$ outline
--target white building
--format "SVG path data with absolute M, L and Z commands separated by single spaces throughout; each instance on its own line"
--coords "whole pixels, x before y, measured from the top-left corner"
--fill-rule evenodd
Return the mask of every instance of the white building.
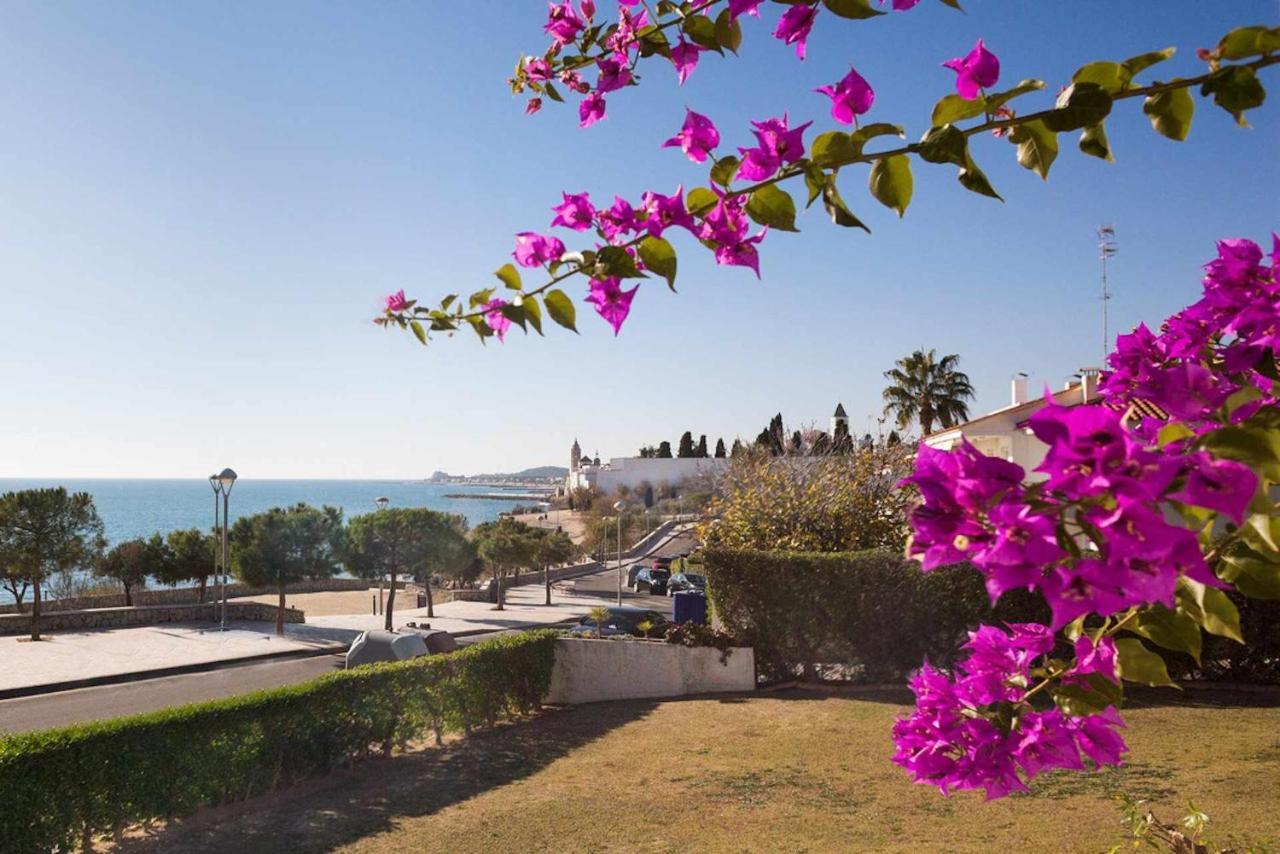
M 1046 405 L 1044 396 L 1028 400 L 1028 383 L 1024 374 L 1012 379 L 1010 405 L 951 428 L 936 432 L 924 438 L 924 443 L 938 450 L 949 450 L 959 444 L 963 437 L 984 454 L 1002 458 L 1022 466 L 1032 481 L 1044 478 L 1033 471 L 1044 459 L 1048 448 L 1034 436 L 1028 426 L 1029 418 Z M 1052 395 L 1057 405 L 1072 406 L 1098 402 L 1101 398 L 1098 391 L 1099 370 L 1095 368 L 1082 368 L 1076 380 L 1069 381 L 1063 389 Z M 1147 404 L 1139 414 L 1162 418 L 1168 416 Z
M 674 485 L 690 479 L 713 475 L 727 467 L 729 460 L 725 458 L 659 458 L 635 457 L 613 458 L 603 464 L 599 457 L 583 456 L 576 438 L 570 454 L 570 469 L 565 482 L 566 491 L 570 493 L 579 488 L 594 488 L 604 494 L 609 494 L 623 486 L 633 490 L 648 484 L 656 487 L 664 483 Z

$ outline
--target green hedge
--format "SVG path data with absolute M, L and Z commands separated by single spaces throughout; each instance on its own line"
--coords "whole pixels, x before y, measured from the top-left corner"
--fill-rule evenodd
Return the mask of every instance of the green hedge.
M 535 709 L 550 686 L 556 633 L 543 631 L 486 641 L 450 654 L 332 673 L 307 683 L 104 722 L 12 736 L 0 741 L 0 800 L 13 820 L 0 823 L 0 851 L 12 853 L 75 849 L 86 834 L 102 834 L 141 822 L 183 816 L 199 807 L 243 799 L 405 744 L 409 740 L 490 725 L 498 718 Z
M 842 676 L 873 681 L 899 680 L 927 658 L 937 664 L 949 664 L 968 630 L 985 621 L 1047 620 L 1048 612 L 1043 603 L 1029 596 L 1006 596 L 993 612 L 979 574 L 965 566 L 945 567 L 926 574 L 900 554 L 882 550 L 848 553 L 769 552 L 731 549 L 707 549 L 705 563 L 709 593 L 718 617 L 732 634 L 754 647 L 759 674 L 770 680 L 821 675 L 823 666 L 838 665 Z

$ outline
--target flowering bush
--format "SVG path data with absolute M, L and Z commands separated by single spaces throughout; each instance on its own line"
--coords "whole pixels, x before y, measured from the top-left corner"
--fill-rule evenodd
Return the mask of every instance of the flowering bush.
M 1280 480 L 1280 409 L 1277 405 L 1277 331 L 1280 327 L 1279 236 L 1269 257 L 1249 240 L 1224 240 L 1206 270 L 1203 299 L 1167 320 L 1157 336 L 1144 327 L 1119 338 L 1102 383 L 1103 403 L 1071 407 L 1049 403 L 1030 419 L 1030 428 L 1049 449 L 1031 484 L 1020 466 L 982 454 L 967 443 L 950 453 L 921 446 L 910 482 L 920 490 L 909 551 L 928 570 L 965 559 L 981 572 L 993 603 L 1009 590 L 1026 589 L 1042 594 L 1053 614 L 1049 625 L 982 626 L 970 635 L 966 657 L 949 676 L 926 664 L 912 682 L 917 711 L 895 726 L 896 761 L 917 780 L 948 789 L 984 788 L 991 799 L 1025 787 L 1025 782 L 1047 768 L 1083 768 L 1082 753 L 1096 765 L 1117 764 L 1126 746 L 1117 731 L 1123 681 L 1172 685 L 1163 660 L 1142 641 L 1200 659 L 1203 630 L 1242 642 L 1239 612 L 1223 590 L 1233 587 L 1245 596 L 1280 599 L 1280 518 L 1273 495 Z M 1075 645 L 1072 659 L 1053 657 L 1054 633 L 1062 629 Z
M 595 238 L 573 251 L 560 238 L 534 230 L 517 233 L 511 262 L 495 272 L 509 299 L 495 298 L 496 288 L 482 288 L 463 298 L 451 293 L 433 306 L 406 298 L 402 290 L 388 297 L 377 324 L 411 331 L 425 345 L 433 332 L 450 334 L 469 325 L 481 339 L 504 338 L 513 324 L 542 335 L 544 311 L 559 325 L 576 331 L 576 306 L 561 283 L 581 274 L 588 284 L 580 297 L 618 333 L 625 323 L 643 280 L 656 276 L 674 288 L 678 264 L 674 237 L 683 234 L 709 249 L 719 265 L 745 267 L 760 276 L 761 246 L 772 231 L 797 231 L 798 203 L 783 184 L 804 182 L 806 208 L 819 200 L 835 225 L 869 230 L 845 202 L 837 183 L 842 170 L 869 163 L 868 190 L 875 199 L 903 216 L 913 197 L 912 156 L 931 164 L 956 166 L 959 183 L 972 192 L 1000 199 L 974 158 L 968 140 L 987 133 L 1016 145 L 1018 163 L 1046 178 L 1059 151 L 1059 133 L 1080 131 L 1079 148 L 1086 154 L 1112 161 L 1104 125 L 1115 103 L 1139 97 L 1155 131 L 1174 140 L 1186 139 L 1194 113 L 1193 86 L 1245 125 L 1244 112 L 1262 105 L 1266 94 L 1256 72 L 1280 61 L 1280 28 L 1253 26 L 1230 31 L 1215 48 L 1198 54 L 1209 66 L 1205 73 L 1139 86 L 1134 78 L 1175 55 L 1172 47 L 1117 61 L 1093 61 L 1078 69 L 1051 107 L 1016 114 L 1013 102 L 1047 86 L 1033 78 L 997 92 L 1002 70 L 997 54 L 980 39 L 966 55 L 937 63 L 940 82 L 952 71 L 954 91 L 938 100 L 920 141 L 875 148 L 880 138 L 906 138 L 903 125 L 880 121 L 858 125 L 877 103 L 871 79 L 852 66 L 842 79 L 809 88 L 827 100 L 835 128 L 806 137 L 815 122 L 794 120 L 787 114 L 752 121 L 747 145 L 722 146 L 722 134 L 710 115 L 689 109 L 681 127 L 659 144 L 680 150 L 692 163 L 708 167 L 707 185 L 646 191 L 636 199 L 597 200 L 588 193 L 565 193 L 548 226 Z M 562 89 L 580 96 L 578 122 L 585 129 L 607 117 L 607 99 L 640 82 L 644 62 L 669 63 L 682 85 L 705 54 L 737 53 L 746 21 L 761 18 L 764 8 L 784 5 L 771 34 L 804 58 L 811 28 L 835 18 L 866 20 L 915 8 L 920 0 L 893 0 L 889 7 L 866 0 L 753 0 L 619 1 L 615 21 L 599 15 L 595 0 L 550 2 L 545 31 L 551 42 L 541 55 L 521 57 L 510 81 L 513 93 L 531 93 L 526 112 L 537 113 L 546 100 L 563 101 Z M 520 269 L 544 271 L 544 282 L 526 287 Z

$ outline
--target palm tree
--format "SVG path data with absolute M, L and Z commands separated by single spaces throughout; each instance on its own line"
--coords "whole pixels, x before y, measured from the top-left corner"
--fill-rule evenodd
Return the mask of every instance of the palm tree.
M 913 420 L 918 420 L 922 435 L 926 436 L 933 432 L 935 422 L 945 430 L 969 418 L 966 400 L 971 400 L 975 394 L 966 374 L 957 370 L 959 357 L 953 354 L 937 359 L 934 349 L 926 351 L 918 350 L 907 357 L 897 360 L 895 368 L 883 374 L 890 383 L 884 390 L 885 413 L 895 415 L 898 428 L 908 428 Z

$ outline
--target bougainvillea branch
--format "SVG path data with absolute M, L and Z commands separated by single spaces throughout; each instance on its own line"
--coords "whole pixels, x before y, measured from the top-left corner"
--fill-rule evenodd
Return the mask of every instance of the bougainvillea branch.
M 1261 105 L 1266 95 L 1256 72 L 1279 63 L 1280 29 L 1244 27 L 1225 35 L 1215 50 L 1199 52 L 1210 68 L 1199 75 L 1135 86 L 1134 77 L 1173 55 L 1173 48 L 1150 52 L 1120 62 L 1096 61 L 1079 68 L 1052 107 L 1017 116 L 1012 109 L 1013 100 L 1044 88 L 1040 80 L 1025 80 L 1006 91 L 987 91 L 998 80 L 999 61 L 981 41 L 968 56 L 942 63 L 956 72 L 956 92 L 937 101 L 930 118 L 931 126 L 919 141 L 869 152 L 865 145 L 880 136 L 904 136 L 902 126 L 881 122 L 856 126 L 875 100 L 871 86 L 855 69 L 836 83 L 817 90 L 832 101 L 831 112 L 836 121 L 856 125 L 853 131 L 832 130 L 818 135 L 806 149 L 802 136 L 810 124 L 791 127 L 786 116 L 752 123 L 757 145 L 716 157 L 721 135 L 709 117 L 690 111 L 681 130 L 663 145 L 679 148 L 695 163 L 710 162 L 709 185 L 667 195 L 647 191 L 636 205 L 618 197 L 610 208 L 597 208 L 586 193 L 566 194 L 551 225 L 579 232 L 593 230 L 599 242 L 576 252 L 567 251 L 559 238 L 530 231 L 518 234 L 514 261 L 496 272 L 509 298 L 497 297 L 495 288 L 480 289 L 463 300 L 453 293 L 433 308 L 394 294 L 376 323 L 410 330 L 425 344 L 433 331 L 450 334 L 468 324 L 483 340 L 496 334 L 502 338 L 512 323 L 542 334 L 543 308 L 557 324 L 576 330 L 575 304 L 558 285 L 579 274 L 590 280 L 586 300 L 617 332 L 628 315 L 636 289 L 622 289 L 621 281 L 660 276 L 674 289 L 678 253 L 665 234 L 673 228 L 687 231 L 713 253 L 718 264 L 749 267 L 759 275 L 759 248 L 769 231 L 796 231 L 797 203 L 779 184 L 802 179 L 807 190 L 807 207 L 819 199 L 835 224 L 869 230 L 844 201 L 836 183 L 842 168 L 869 163 L 868 190 L 877 201 L 904 215 L 913 195 L 912 156 L 929 163 L 954 165 L 963 188 L 997 199 L 1001 198 L 974 160 L 968 140 L 986 132 L 1015 144 L 1018 162 L 1046 179 L 1059 150 L 1058 134 L 1079 130 L 1081 152 L 1110 161 L 1113 157 L 1103 128 L 1115 102 L 1140 98 L 1155 131 L 1179 142 L 1188 136 L 1195 106 L 1190 90 L 1197 89 L 1245 125 L 1244 113 Z M 548 279 L 527 289 L 517 266 L 545 269 Z M 751 221 L 762 228 L 750 235 Z

